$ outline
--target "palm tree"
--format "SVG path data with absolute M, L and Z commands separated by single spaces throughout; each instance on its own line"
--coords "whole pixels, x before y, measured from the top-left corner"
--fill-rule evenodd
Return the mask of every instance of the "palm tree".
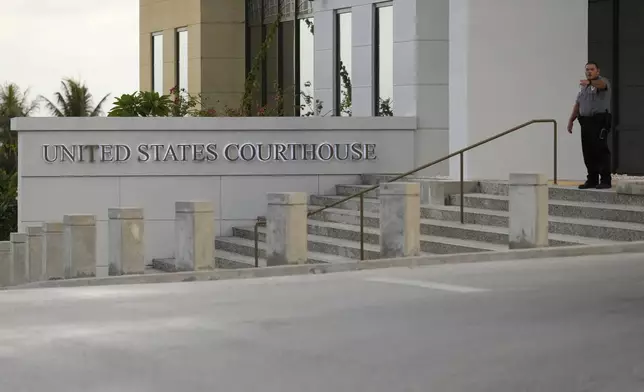
M 80 82 L 70 78 L 65 78 L 61 83 L 61 91 L 54 94 L 58 106 L 45 97 L 40 97 L 45 100 L 46 106 L 55 117 L 94 117 L 103 114 L 102 107 L 110 94 L 105 95 L 95 107 L 93 107 L 93 97 L 86 85 Z
M 28 102 L 28 98 L 29 88 L 23 92 L 15 83 L 8 83 L 0 87 L 0 117 L 6 118 L 19 117 L 26 117 L 33 113 L 38 107 L 38 101 Z
M 17 138 L 17 134 L 10 129 L 10 119 L 14 117 L 25 117 L 33 113 L 38 107 L 38 101 L 28 102 L 28 89 L 23 92 L 16 84 L 11 83 L 0 86 L 0 240 L 8 240 L 10 233 L 17 231 Z
M 31 115 L 38 107 L 38 100 L 29 102 L 28 97 L 29 90 L 22 91 L 15 83 L 8 83 L 0 87 L 0 169 L 8 173 L 14 173 L 17 169 L 17 134 L 10 129 L 10 119 L 14 117 L 25 117 Z

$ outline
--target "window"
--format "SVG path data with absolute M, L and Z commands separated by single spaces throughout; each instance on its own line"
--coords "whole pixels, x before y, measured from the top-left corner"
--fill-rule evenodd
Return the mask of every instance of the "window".
M 351 86 L 351 82 L 352 26 L 351 13 L 347 12 L 338 12 L 336 19 L 336 47 L 335 54 L 336 58 L 335 81 L 335 114 L 341 116 L 351 116 L 351 97 L 352 91 Z
M 163 37 L 162 33 L 156 33 L 152 35 L 152 81 L 153 91 L 162 94 L 164 93 L 163 78 Z
M 298 74 L 299 94 L 300 116 L 309 116 L 317 114 L 314 96 L 314 21 L 312 17 L 301 19 L 298 20 L 299 38 L 298 48 L 299 52 Z
M 188 90 L 188 31 L 184 29 L 177 30 L 177 67 L 176 65 L 177 74 L 176 78 L 179 91 L 183 89 Z
M 313 67 L 314 61 L 313 8 L 310 0 L 246 0 L 246 39 L 247 73 L 254 72 L 255 80 L 252 96 L 252 115 L 257 114 L 256 109 L 264 106 L 270 115 L 297 116 L 314 115 L 315 105 L 313 98 Z M 270 32 L 278 14 L 281 14 L 276 34 L 271 37 Z M 309 96 L 309 105 L 305 102 Z
M 375 20 L 376 32 L 375 36 L 376 40 L 375 51 L 375 103 L 375 112 L 377 116 L 393 116 L 393 16 L 393 8 L 390 4 L 386 6 L 380 6 L 376 8 L 376 16 Z

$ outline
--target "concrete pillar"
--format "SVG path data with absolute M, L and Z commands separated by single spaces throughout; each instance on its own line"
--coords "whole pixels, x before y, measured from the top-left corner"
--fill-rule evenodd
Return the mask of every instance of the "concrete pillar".
M 416 183 L 393 182 L 380 185 L 380 250 L 382 258 L 389 258 L 415 256 L 420 255 L 420 185 Z
M 548 184 L 547 175 L 526 173 L 511 173 L 509 184 L 509 249 L 535 248 L 548 246 Z
M 393 95 L 393 108 L 395 116 L 415 116 L 418 121 L 418 128 L 415 133 L 414 166 L 420 166 L 440 157 L 448 155 L 451 138 L 451 124 L 449 120 L 450 80 L 450 60 L 451 38 L 449 29 L 450 13 L 450 0 L 394 0 L 393 5 L 393 30 L 394 38 L 393 49 L 394 67 L 393 80 L 394 86 Z M 449 161 L 444 161 L 416 174 L 420 176 L 447 175 L 449 170 Z
M 43 251 L 43 228 L 39 226 L 33 227 L 27 227 L 27 256 L 29 267 L 29 281 L 32 282 L 43 280 L 44 274 Z
M 45 222 L 42 226 L 43 231 L 42 258 L 42 262 L 44 270 L 44 280 L 56 279 L 60 279 L 64 278 L 64 226 L 62 222 Z
M 11 243 L 8 241 L 2 241 L 0 244 L 0 287 L 8 286 L 11 285 L 12 260 L 11 259 Z
M 214 207 L 211 202 L 201 201 L 180 201 L 175 203 L 175 268 L 180 271 L 208 270 L 215 268 L 215 232 Z
M 108 211 L 108 247 L 109 275 L 114 276 L 129 274 L 140 274 L 144 273 L 145 264 L 144 255 L 144 232 L 143 209 L 137 208 L 110 208 Z
M 266 218 L 267 222 L 266 239 L 267 245 L 266 252 L 268 266 L 291 264 L 306 264 L 308 257 L 307 202 L 307 194 L 302 192 L 293 192 L 289 193 L 271 193 L 267 194 L 268 205 Z
M 12 269 L 11 279 L 13 285 L 19 285 L 27 282 L 29 277 L 29 266 L 27 258 L 27 234 L 23 233 L 11 233 L 10 236 L 11 247 Z
M 65 215 L 63 219 L 64 227 L 64 256 L 65 278 L 69 279 L 71 278 L 92 277 L 96 276 L 96 219 L 94 215 Z

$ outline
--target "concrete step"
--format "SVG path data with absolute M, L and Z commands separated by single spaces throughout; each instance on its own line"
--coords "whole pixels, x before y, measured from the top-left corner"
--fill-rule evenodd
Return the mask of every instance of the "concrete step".
M 610 239 L 614 241 L 644 241 L 644 224 L 627 222 L 554 216 L 549 216 L 549 233 L 601 239 Z M 508 227 L 509 215 L 508 211 L 496 211 L 465 208 L 465 223 L 488 225 L 500 227 Z M 423 206 L 423 218 L 436 219 L 450 221 L 460 221 L 460 208 L 456 206 Z
M 364 185 L 345 184 L 341 185 L 336 185 L 336 194 L 339 196 L 350 196 L 372 187 L 372 185 Z M 365 194 L 365 198 L 377 199 L 379 194 L 379 187 Z M 355 200 L 360 200 L 357 196 Z
M 311 195 L 309 199 L 309 205 L 314 206 L 318 209 L 342 200 L 346 196 L 333 196 Z M 332 208 L 343 209 L 359 210 L 360 201 L 359 198 L 353 198 Z M 379 209 L 380 200 L 371 198 L 364 200 L 364 211 L 377 213 Z
M 374 185 L 390 181 L 402 173 L 397 174 L 364 174 L 361 176 L 362 184 L 365 185 Z
M 432 219 L 421 219 L 421 234 L 426 235 L 476 241 L 486 243 L 505 245 L 508 243 L 508 227 L 499 227 L 476 224 L 465 224 L 455 221 Z M 550 246 L 590 244 L 609 244 L 619 242 L 601 239 L 606 237 L 587 237 L 565 233 L 549 233 Z M 316 220 L 354 225 L 359 225 L 359 211 L 336 209 L 331 208 L 309 218 L 312 220 Z M 379 215 L 375 213 L 364 213 L 364 223 L 366 227 L 379 227 Z M 569 224 L 557 222 L 552 227 L 565 232 L 569 228 Z M 592 225 L 596 225 L 598 220 L 591 223 L 583 222 L 588 231 Z M 497 216 L 502 216 L 502 212 L 496 212 Z M 480 211 L 481 215 L 490 211 Z M 602 228 L 608 227 L 602 224 Z M 452 206 L 447 208 L 456 208 Z
M 215 257 L 217 268 L 233 269 L 246 268 L 251 268 L 255 266 L 255 262 L 254 257 L 236 253 L 225 251 L 221 249 L 216 249 Z M 258 265 L 261 266 L 266 266 L 266 258 L 260 258 Z
M 619 241 L 635 241 L 644 240 L 644 218 L 644 208 L 614 205 L 605 205 L 597 203 L 582 203 L 559 201 L 552 201 L 550 205 L 549 229 L 550 233 Z M 507 198 L 502 196 L 478 194 L 471 194 L 464 199 L 466 206 L 475 205 L 485 207 L 502 207 L 505 202 L 505 210 L 499 210 L 480 208 L 465 208 L 465 223 L 508 228 Z M 460 206 L 434 206 L 426 205 L 421 207 L 421 218 L 448 221 L 460 221 Z M 325 220 L 359 225 L 359 215 L 356 210 L 349 216 L 337 216 L 343 215 L 342 208 L 334 208 L 321 212 Z M 365 200 L 365 225 L 371 227 L 377 227 L 379 223 L 377 219 L 380 203 L 376 200 Z M 340 206 L 357 208 L 358 202 L 349 201 Z M 315 202 L 332 202 L 335 197 L 327 197 L 323 199 L 314 199 Z M 460 202 L 458 197 L 454 197 L 454 202 Z
M 231 237 L 220 237 L 216 239 L 215 247 L 216 247 L 216 258 L 220 256 L 217 253 L 222 253 L 222 259 L 230 254 L 241 256 L 237 258 L 225 259 L 231 262 L 245 260 L 246 263 L 254 265 L 254 239 L 250 239 L 236 236 Z M 340 263 L 350 261 L 350 257 L 345 257 L 341 255 L 319 252 L 310 248 L 311 240 L 323 243 L 329 241 L 325 239 L 312 238 L 309 235 L 309 242 L 308 263 Z M 266 266 L 266 243 L 260 240 L 259 245 L 260 266 Z M 237 233 L 249 232 L 252 236 L 254 228 L 238 228 Z M 260 232 L 264 232 L 265 228 L 260 227 Z M 359 257 L 359 243 L 358 245 L 358 259 Z
M 505 246 L 458 239 L 435 236 L 421 236 L 421 251 L 425 254 L 441 254 L 464 253 L 487 251 L 495 251 L 506 250 Z M 336 240 L 348 240 L 354 242 L 359 250 L 360 230 L 359 226 L 339 223 L 309 220 L 308 231 L 311 237 L 315 237 L 320 236 Z M 365 249 L 379 251 L 380 230 L 372 227 L 365 227 L 364 231 Z M 254 239 L 254 231 L 250 228 L 238 228 L 236 232 L 239 236 L 250 239 Z M 265 242 L 265 228 L 259 228 L 259 241 Z M 343 246 L 339 241 L 337 246 Z M 359 258 L 359 254 L 354 258 Z M 331 253 L 337 253 L 335 250 Z
M 572 201 L 554 200 L 550 200 L 549 205 L 549 215 L 552 216 L 593 219 L 619 222 L 640 223 L 644 223 L 644 207 L 628 205 L 601 203 L 593 203 Z M 464 196 L 464 204 L 465 208 L 485 209 L 499 211 L 508 211 L 509 203 L 507 196 L 492 195 L 484 194 L 468 194 Z M 450 203 L 456 206 L 460 206 L 460 195 L 452 195 L 450 198 Z
M 634 206 L 644 207 L 644 196 L 634 195 L 625 195 L 617 194 L 614 185 L 612 189 L 606 190 L 599 190 L 595 189 L 581 190 L 575 187 L 557 186 L 549 186 L 549 199 L 573 202 L 596 203 L 601 203 Z M 480 193 L 503 196 L 508 196 L 508 185 L 507 181 L 480 181 Z
M 320 262 L 336 262 L 341 260 L 332 257 L 328 257 L 323 259 L 321 255 L 327 255 L 338 256 L 342 258 L 360 259 L 360 244 L 355 240 L 344 238 L 325 237 L 324 231 L 312 229 L 309 226 L 308 245 L 309 253 L 313 252 L 317 258 L 313 261 Z M 253 244 L 253 250 L 243 249 L 244 253 L 250 256 L 254 256 L 254 229 L 251 227 L 240 227 L 233 229 L 234 238 L 240 238 L 246 240 L 250 240 Z M 378 245 L 366 243 L 365 250 L 365 259 L 378 259 L 380 256 L 380 250 Z M 258 229 L 260 245 L 264 244 L 266 240 L 266 233 L 265 228 L 261 227 Z M 264 255 L 261 250 L 264 249 L 260 246 L 260 257 Z

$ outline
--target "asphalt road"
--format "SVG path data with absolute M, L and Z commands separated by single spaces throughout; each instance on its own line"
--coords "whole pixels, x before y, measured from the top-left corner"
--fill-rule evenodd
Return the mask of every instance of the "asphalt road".
M 281 392 L 351 391 L 370 392 L 537 392 L 644 392 L 644 255 L 617 256 L 440 266 L 417 269 L 386 269 L 367 272 L 249 280 L 0 292 L 0 392 L 149 392 L 242 391 Z

